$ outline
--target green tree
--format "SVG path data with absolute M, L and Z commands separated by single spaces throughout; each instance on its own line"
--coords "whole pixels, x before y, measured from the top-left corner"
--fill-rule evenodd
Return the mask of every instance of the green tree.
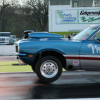
M 47 31 L 48 25 L 48 4 L 40 1 L 41 0 L 31 0 L 27 1 L 27 2 L 25 6 L 25 12 L 26 16 L 24 17 L 27 22 L 29 22 L 32 26 L 36 28 L 36 30 L 43 31 Z

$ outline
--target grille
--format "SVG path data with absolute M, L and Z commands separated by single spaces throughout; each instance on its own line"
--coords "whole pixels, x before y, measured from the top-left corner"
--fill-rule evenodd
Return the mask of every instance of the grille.
M 16 46 L 16 52 L 18 52 L 18 46 Z
M 5 41 L 5 39 L 1 38 L 0 41 Z

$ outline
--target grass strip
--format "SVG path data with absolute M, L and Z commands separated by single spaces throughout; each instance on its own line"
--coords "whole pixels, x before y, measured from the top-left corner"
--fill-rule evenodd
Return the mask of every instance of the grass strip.
M 75 32 L 49 32 L 51 33 L 60 34 L 58 35 L 63 35 L 64 37 L 65 33 L 67 37 L 68 36 L 72 33 L 79 33 L 79 31 Z
M 0 62 L 0 72 L 33 72 L 31 66 L 27 65 L 18 65 L 14 66 L 11 64 L 18 64 L 18 62 L 16 61 L 7 61 L 3 62 Z
M 0 62 L 0 72 L 33 72 L 32 68 L 30 67 L 32 66 L 26 65 L 17 65 L 13 66 L 12 64 L 20 64 L 16 61 L 3 61 L 5 62 Z M 66 71 L 64 69 L 63 67 L 63 71 Z

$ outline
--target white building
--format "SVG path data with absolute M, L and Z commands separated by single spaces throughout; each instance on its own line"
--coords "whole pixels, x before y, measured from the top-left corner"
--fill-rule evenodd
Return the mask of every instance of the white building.
M 76 31 L 80 31 L 87 27 L 88 26 L 92 24 L 100 24 L 100 13 L 99 15 L 100 7 L 100 0 L 48 0 L 49 2 L 49 32 L 61 32 Z

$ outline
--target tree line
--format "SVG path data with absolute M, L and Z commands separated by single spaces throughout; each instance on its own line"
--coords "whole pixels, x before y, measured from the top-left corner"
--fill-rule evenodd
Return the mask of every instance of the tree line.
M 40 0 L 28 0 L 22 5 L 21 6 L 17 0 L 2 0 L 2 3 L 0 5 L 0 32 L 11 32 L 11 34 L 15 35 L 19 38 L 21 38 L 23 34 L 24 31 L 26 30 L 41 31 L 39 32 L 44 31 L 48 31 L 48 4 L 44 2 L 43 2 Z

